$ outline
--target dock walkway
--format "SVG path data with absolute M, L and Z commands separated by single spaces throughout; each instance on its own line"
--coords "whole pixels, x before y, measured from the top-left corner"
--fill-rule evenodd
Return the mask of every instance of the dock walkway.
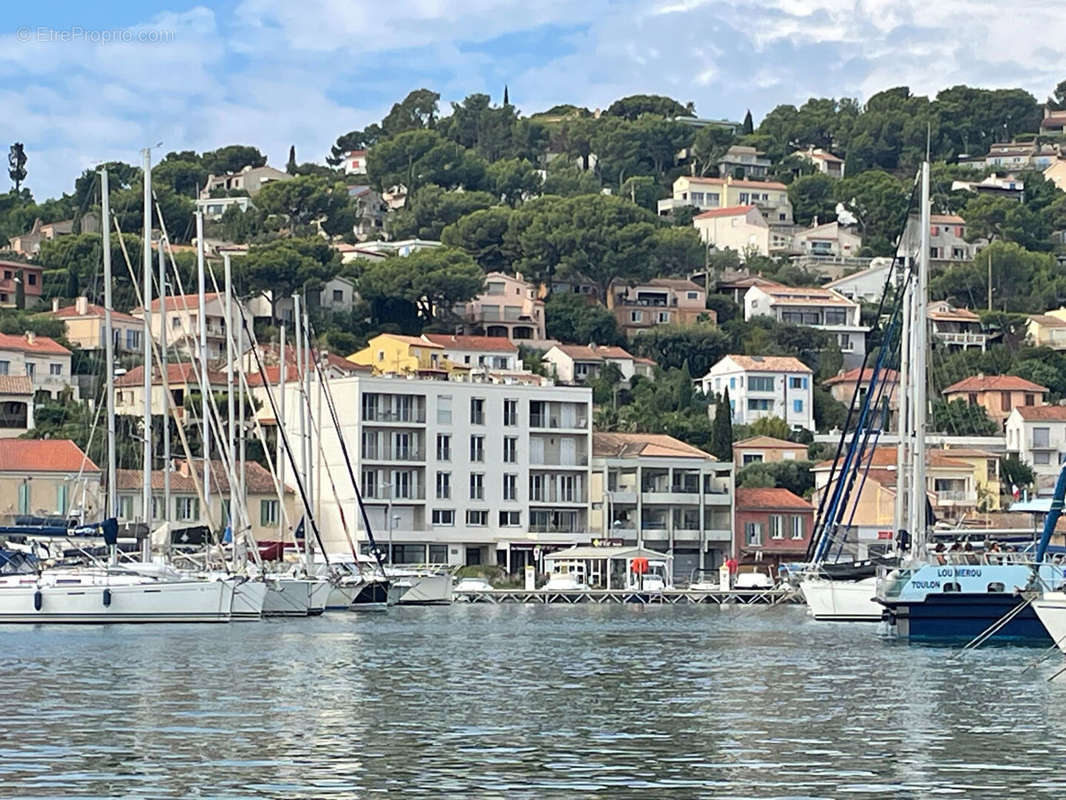
M 669 589 L 659 592 L 594 589 L 579 591 L 570 591 L 510 589 L 498 589 L 454 592 L 454 600 L 458 602 L 500 604 L 516 603 L 523 604 L 535 604 L 628 603 L 673 605 L 680 604 L 727 605 L 774 605 L 803 603 L 802 595 L 788 587 L 770 589 L 718 591 L 698 591 L 683 589 Z

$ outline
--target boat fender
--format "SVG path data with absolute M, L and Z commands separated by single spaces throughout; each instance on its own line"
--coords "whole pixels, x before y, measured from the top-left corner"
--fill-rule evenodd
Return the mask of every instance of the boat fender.
M 110 588 L 105 588 L 103 594 L 103 603 L 104 607 L 110 607 L 112 599 L 112 594 Z
M 35 591 L 34 598 L 34 607 L 36 611 L 40 611 L 42 609 L 43 601 L 43 597 L 42 593 L 39 589 Z

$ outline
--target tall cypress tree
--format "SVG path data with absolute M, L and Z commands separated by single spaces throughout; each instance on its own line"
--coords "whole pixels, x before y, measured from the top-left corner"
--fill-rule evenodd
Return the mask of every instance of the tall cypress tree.
M 287 173 L 291 175 L 295 175 L 297 170 L 296 154 L 294 145 L 290 146 L 289 156 L 286 168 Z
M 753 119 L 750 110 L 748 110 L 744 118 L 742 125 L 742 134 L 748 135 L 754 133 Z
M 717 405 L 711 433 L 710 451 L 720 461 L 732 461 L 733 428 L 731 418 L 732 414 L 728 389 L 726 387 Z

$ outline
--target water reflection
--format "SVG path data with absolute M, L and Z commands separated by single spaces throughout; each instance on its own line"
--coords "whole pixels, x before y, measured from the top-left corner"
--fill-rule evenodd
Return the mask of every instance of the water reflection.
M 1022 675 L 1037 652 L 991 648 L 956 659 L 951 651 L 880 642 L 870 627 L 810 623 L 799 608 L 456 606 L 446 609 L 393 609 L 386 615 L 327 615 L 319 619 L 208 626 L 1 629 L 0 669 L 7 678 L 7 711 L 0 719 L 0 796 L 43 797 L 181 796 L 314 798 L 383 795 L 533 798 L 550 796 L 883 797 L 940 794 L 1000 797 L 1062 794 L 1066 687 L 1044 681 L 1063 664 L 1058 656 Z

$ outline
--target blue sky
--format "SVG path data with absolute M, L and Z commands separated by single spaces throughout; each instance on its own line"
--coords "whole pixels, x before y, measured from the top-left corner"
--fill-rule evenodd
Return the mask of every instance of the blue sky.
M 162 140 L 163 150 L 210 149 L 235 142 L 258 145 L 275 165 L 283 162 L 292 143 L 300 160 L 321 161 L 336 135 L 380 119 L 408 90 L 424 86 L 442 93 L 442 109 L 472 92 L 487 92 L 498 102 L 507 83 L 511 101 L 527 114 L 565 101 L 601 109 L 620 96 L 640 92 L 659 93 L 694 102 L 701 116 L 740 118 L 749 107 L 757 118 L 779 103 L 798 103 L 810 96 L 860 97 L 903 83 L 924 94 L 959 83 L 992 87 L 1022 86 L 1041 99 L 1066 75 L 1060 44 L 1066 40 L 1066 13 L 1049 0 L 1015 0 L 1006 18 L 1003 4 L 982 0 L 710 0 L 462 0 L 392 0 L 234 0 L 210 5 L 176 0 L 122 0 L 99 6 L 47 0 L 6 8 L 0 42 L 0 143 L 25 142 L 29 185 L 39 199 L 69 190 L 81 170 L 107 159 L 136 161 L 139 148 Z M 139 42 L 86 41 L 86 31 L 123 30 L 155 40 Z M 59 39 L 81 29 L 78 42 Z

